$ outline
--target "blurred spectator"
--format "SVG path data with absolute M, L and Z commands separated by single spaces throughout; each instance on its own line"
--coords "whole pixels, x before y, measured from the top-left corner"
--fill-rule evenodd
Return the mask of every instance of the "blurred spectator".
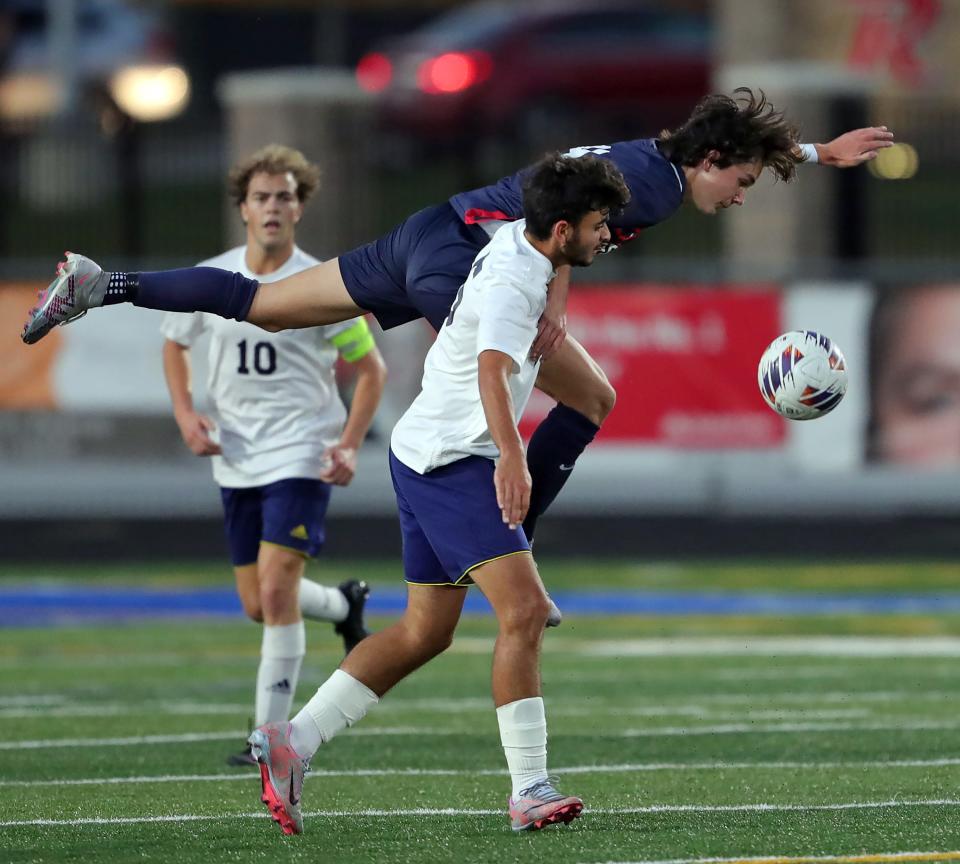
M 870 326 L 871 409 L 867 438 L 867 458 L 871 461 L 921 467 L 960 467 L 960 339 L 960 283 L 935 283 L 912 288 L 886 291 L 878 296 Z

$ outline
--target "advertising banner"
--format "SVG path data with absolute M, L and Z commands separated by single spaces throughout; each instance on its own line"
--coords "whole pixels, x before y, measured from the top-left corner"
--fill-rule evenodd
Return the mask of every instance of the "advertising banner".
M 757 361 L 764 348 L 781 330 L 782 293 L 774 286 L 642 285 L 574 286 L 568 306 L 568 329 L 604 369 L 619 398 L 598 439 L 606 443 L 658 445 L 675 448 L 717 449 L 734 448 L 774 448 L 783 445 L 787 424 L 764 405 L 757 386 Z M 537 391 L 524 417 L 523 432 L 528 436 L 553 404 Z

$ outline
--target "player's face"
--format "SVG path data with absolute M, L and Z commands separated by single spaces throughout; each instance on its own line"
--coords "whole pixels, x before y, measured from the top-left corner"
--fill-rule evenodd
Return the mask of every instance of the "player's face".
M 915 289 L 901 307 L 902 312 L 892 327 L 897 336 L 881 349 L 887 352 L 875 388 L 876 447 L 880 461 L 909 465 L 935 467 L 960 467 L 960 343 L 955 336 L 960 330 L 960 283 Z
M 743 204 L 746 192 L 757 180 L 762 170 L 762 164 L 759 160 L 745 163 L 738 163 L 722 168 L 718 167 L 715 161 L 716 156 L 709 156 L 701 164 L 687 174 L 689 194 L 694 205 L 701 213 L 712 214 L 735 205 L 739 206 Z
M 591 211 L 584 216 L 577 225 L 567 224 L 564 235 L 565 239 L 561 247 L 562 252 L 570 265 L 575 266 L 589 266 L 611 237 L 607 219 L 609 215 L 607 211 Z
M 247 226 L 247 242 L 257 244 L 267 251 L 292 246 L 294 240 L 295 228 L 302 215 L 302 205 L 296 194 L 297 183 L 292 173 L 274 174 L 261 172 L 251 176 L 245 200 L 241 204 L 241 215 Z

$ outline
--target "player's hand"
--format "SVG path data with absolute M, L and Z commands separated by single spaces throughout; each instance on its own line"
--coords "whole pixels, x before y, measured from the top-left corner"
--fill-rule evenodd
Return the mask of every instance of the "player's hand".
M 319 476 L 322 481 L 333 485 L 344 486 L 349 485 L 355 475 L 356 469 L 357 454 L 355 448 L 343 446 L 338 444 L 327 451 L 325 459 L 328 463 L 328 468 Z
M 211 439 L 210 433 L 216 428 L 215 423 L 209 418 L 197 412 L 190 411 L 177 416 L 176 420 L 184 442 L 194 455 L 203 456 L 220 455 L 222 451 L 219 445 Z
M 842 168 L 854 167 L 875 158 L 879 150 L 892 146 L 894 142 L 894 135 L 884 126 L 856 129 L 839 136 L 828 143 L 815 145 L 822 164 Z
M 526 457 L 521 449 L 514 453 L 502 454 L 495 469 L 494 479 L 497 501 L 502 513 L 502 521 L 512 529 L 521 525 L 529 509 L 532 483 L 526 462 Z
M 538 323 L 538 330 L 530 351 L 530 358 L 534 361 L 545 359 L 559 349 L 566 337 L 566 316 L 565 311 L 561 311 L 559 315 L 549 316 L 550 310 L 545 310 Z
M 559 349 L 565 339 L 567 331 L 566 310 L 570 276 L 570 266 L 564 265 L 558 269 L 548 288 L 545 309 L 538 322 L 538 330 L 530 351 L 530 357 L 535 362 L 546 358 Z

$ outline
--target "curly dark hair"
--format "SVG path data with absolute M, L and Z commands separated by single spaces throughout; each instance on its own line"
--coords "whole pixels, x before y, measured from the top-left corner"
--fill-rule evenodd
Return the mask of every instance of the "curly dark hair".
M 630 193 L 621 173 L 611 161 L 591 155 L 576 157 L 562 155 L 552 151 L 526 170 L 523 185 L 523 210 L 529 232 L 538 239 L 546 239 L 550 236 L 553 225 L 562 220 L 575 224 L 591 211 L 619 212 L 630 201 Z
M 228 192 L 231 198 L 238 207 L 246 198 L 251 178 L 258 173 L 266 173 L 272 175 L 291 173 L 297 182 L 296 194 L 300 203 L 306 203 L 320 185 L 320 169 L 314 164 L 309 162 L 301 151 L 278 144 L 271 144 L 262 148 L 236 164 L 230 171 L 228 177 Z
M 781 180 L 788 181 L 794 177 L 796 165 L 803 161 L 798 145 L 798 129 L 770 104 L 762 89 L 756 95 L 750 88 L 742 87 L 735 90 L 733 96 L 714 94 L 703 98 L 683 125 L 674 130 L 663 130 L 658 140 L 658 148 L 670 161 L 679 166 L 694 166 L 701 162 L 711 150 L 721 154 L 716 164 L 721 168 L 758 160 Z

